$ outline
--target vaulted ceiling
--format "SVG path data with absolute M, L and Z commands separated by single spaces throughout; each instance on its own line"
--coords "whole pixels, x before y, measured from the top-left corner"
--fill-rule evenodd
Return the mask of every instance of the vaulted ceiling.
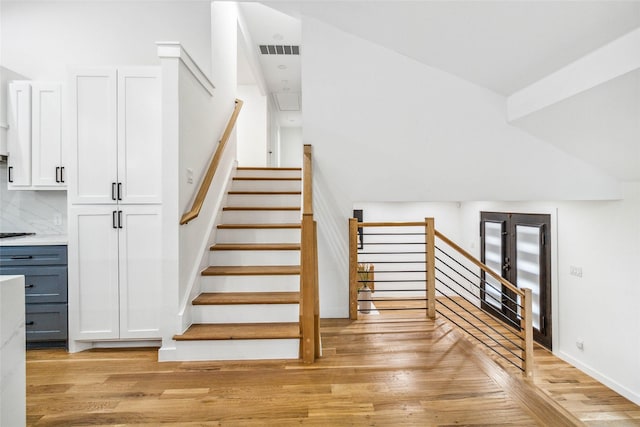
M 620 38 L 640 27 L 640 1 L 483 1 L 335 1 L 301 0 L 263 2 L 268 6 L 293 16 L 316 19 L 430 66 L 435 67 L 507 97 Z M 597 166 L 620 180 L 640 180 L 640 77 L 638 72 L 631 72 L 518 119 L 513 124 L 577 157 Z

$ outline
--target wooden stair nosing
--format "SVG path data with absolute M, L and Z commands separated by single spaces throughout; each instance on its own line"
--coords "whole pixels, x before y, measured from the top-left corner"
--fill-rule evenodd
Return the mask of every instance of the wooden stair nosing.
M 237 170 L 246 171 L 254 170 L 267 171 L 300 171 L 303 169 L 299 167 L 237 167 Z
M 300 191 L 228 191 L 228 195 L 255 195 L 260 196 L 264 195 L 266 196 L 289 195 L 300 195 L 303 193 Z
M 296 251 L 300 251 L 300 244 L 288 243 L 218 243 L 210 247 L 210 251 L 242 251 L 246 250 L 259 251 L 279 251 L 283 250 Z
M 222 211 L 300 211 L 302 207 L 298 206 L 225 206 Z
M 180 341 L 217 340 L 245 340 L 268 339 L 300 339 L 300 328 L 298 323 L 235 323 L 231 324 L 193 324 L 182 334 L 173 335 L 173 340 Z
M 220 224 L 216 227 L 219 229 L 293 229 L 297 229 L 301 228 L 301 223 L 262 223 L 258 224 L 256 223 L 254 224 Z
M 224 293 L 201 293 L 192 301 L 192 305 L 232 305 L 277 304 L 300 304 L 300 292 L 226 292 Z
M 276 177 L 260 176 L 258 177 L 234 177 L 233 180 L 244 181 L 300 181 L 303 179 L 299 177 Z
M 259 276 L 266 275 L 270 276 L 277 275 L 300 275 L 300 265 L 278 265 L 256 266 L 251 266 L 211 266 L 202 271 L 202 276 Z

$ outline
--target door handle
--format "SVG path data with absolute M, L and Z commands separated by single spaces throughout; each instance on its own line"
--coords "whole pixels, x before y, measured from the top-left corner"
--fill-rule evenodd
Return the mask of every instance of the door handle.
M 117 211 L 112 211 L 112 228 L 116 229 L 118 228 L 117 223 Z
M 123 228 L 122 221 L 122 211 L 118 211 L 118 228 L 121 229 Z
M 15 256 L 11 256 L 11 259 L 14 260 L 22 260 L 31 259 L 34 257 L 30 255 L 17 255 Z
M 32 284 L 26 284 L 25 287 L 25 289 L 30 289 L 34 287 L 34 285 Z
M 119 182 L 117 185 L 117 200 L 122 200 L 122 183 Z
M 64 167 L 60 167 L 60 181 L 61 183 L 65 183 L 64 174 L 65 167 L 63 166 Z
M 60 183 L 61 181 L 59 177 L 60 175 L 60 167 L 56 167 L 56 171 L 55 173 L 56 179 L 56 183 Z
M 9 183 L 13 183 L 13 175 L 12 177 L 13 166 L 9 166 L 8 169 L 8 181 Z
M 28 321 L 30 322 L 26 322 L 25 325 L 26 326 L 32 326 L 36 323 L 33 321 Z
M 116 183 L 114 182 L 112 182 L 112 189 L 111 187 L 112 195 L 112 200 L 116 201 Z

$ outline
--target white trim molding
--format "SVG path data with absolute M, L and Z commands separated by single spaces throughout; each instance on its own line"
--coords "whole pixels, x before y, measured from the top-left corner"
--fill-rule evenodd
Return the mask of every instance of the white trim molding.
M 175 58 L 180 60 L 208 93 L 212 96 L 214 95 L 215 87 L 207 75 L 202 70 L 183 47 L 180 42 L 156 42 L 158 55 L 159 58 Z

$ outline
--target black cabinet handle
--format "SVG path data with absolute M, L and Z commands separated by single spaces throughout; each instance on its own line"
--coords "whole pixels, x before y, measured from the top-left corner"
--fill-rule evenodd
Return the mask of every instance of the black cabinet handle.
M 60 175 L 60 167 L 56 167 L 56 171 L 55 173 L 56 179 L 56 183 L 60 183 L 61 182 L 59 177 Z
M 116 229 L 118 228 L 117 223 L 117 216 L 116 218 L 117 211 L 113 211 L 112 214 L 112 226 L 115 230 Z
M 12 177 L 13 166 L 9 166 L 8 169 L 8 181 L 9 183 L 13 183 L 13 175 Z
M 61 183 L 65 183 L 64 174 L 65 167 L 64 166 L 60 168 L 60 181 Z
M 33 321 L 28 321 L 30 322 L 26 322 L 25 325 L 26 326 L 31 326 L 35 324 L 35 322 Z
M 26 289 L 34 288 L 34 285 L 32 284 L 26 284 L 25 286 L 25 290 Z
M 122 211 L 118 211 L 118 228 L 122 229 L 123 228 L 122 221 Z
M 117 198 L 118 200 L 122 200 L 122 183 L 118 183 L 117 186 Z
M 116 183 L 114 182 L 112 182 L 112 189 L 111 187 L 112 193 L 112 200 L 116 201 Z
M 16 260 L 22 260 L 31 259 L 34 257 L 30 255 L 17 255 L 15 256 L 11 256 L 11 258 L 9 259 Z

